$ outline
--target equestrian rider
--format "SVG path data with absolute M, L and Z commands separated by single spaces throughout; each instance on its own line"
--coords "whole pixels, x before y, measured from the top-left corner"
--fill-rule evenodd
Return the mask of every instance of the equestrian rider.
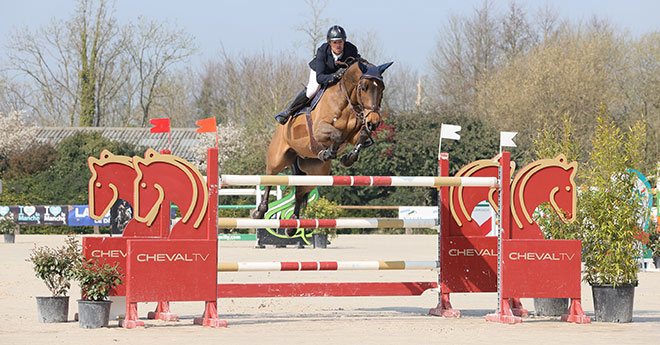
M 290 117 L 307 104 L 310 99 L 314 96 L 319 89 L 321 85 L 329 85 L 339 80 L 345 71 L 347 67 L 346 61 L 350 58 L 359 59 L 358 50 L 356 46 L 346 40 L 346 32 L 340 25 L 334 25 L 328 30 L 327 37 L 327 42 L 322 44 L 318 49 L 314 58 L 308 63 L 311 69 L 307 87 L 298 94 L 286 110 L 276 115 L 275 119 L 284 126 Z

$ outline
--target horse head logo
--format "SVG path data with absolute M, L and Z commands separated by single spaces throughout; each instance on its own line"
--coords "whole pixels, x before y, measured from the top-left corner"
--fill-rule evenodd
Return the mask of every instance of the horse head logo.
M 118 198 L 124 198 L 130 201 L 130 193 L 133 189 L 129 186 L 135 177 L 135 173 L 130 157 L 114 155 L 107 150 L 103 150 L 99 158 L 91 157 L 88 158 L 88 166 L 92 174 L 92 176 L 89 181 L 88 191 L 89 195 L 89 215 L 91 219 L 100 220 L 107 214 Z
M 150 227 L 158 212 L 160 207 L 164 200 L 171 201 L 178 205 L 181 211 L 182 217 L 180 222 L 185 224 L 194 217 L 194 228 L 198 228 L 204 217 L 208 203 L 208 196 L 205 190 L 206 184 L 198 170 L 183 159 L 170 155 L 157 153 L 154 149 L 147 149 L 144 158 L 133 157 L 133 165 L 137 175 L 134 181 L 134 216 L 138 221 L 147 223 Z
M 568 223 L 575 219 L 577 199 L 577 190 L 575 180 L 577 169 L 577 162 L 568 163 L 565 155 L 561 154 L 552 159 L 544 159 L 533 162 L 524 168 L 517 174 L 512 183 L 511 194 L 512 206 L 511 210 L 514 221 L 519 228 L 523 228 L 522 214 L 526 224 L 536 225 L 531 215 L 539 204 L 549 201 L 553 209 L 563 222 Z

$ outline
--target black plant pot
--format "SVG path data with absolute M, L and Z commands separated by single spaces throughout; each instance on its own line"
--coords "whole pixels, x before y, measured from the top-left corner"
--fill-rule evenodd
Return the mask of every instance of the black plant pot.
M 656 269 L 660 269 L 660 256 L 656 256 L 658 257 L 653 257 L 654 263 Z
M 592 288 L 593 299 L 595 315 L 595 320 L 599 322 L 608 322 L 627 323 L 632 321 L 634 296 L 634 292 L 637 282 L 633 284 L 619 284 L 615 287 L 611 284 L 591 284 Z
M 44 323 L 68 322 L 69 300 L 69 296 L 49 296 L 47 297 L 36 297 L 38 317 L 39 322 Z
M 535 315 L 542 316 L 560 316 L 566 313 L 568 309 L 569 298 L 534 298 L 534 305 Z
M 4 243 L 15 243 L 15 234 L 11 233 L 13 234 L 3 234 L 4 236 Z
M 78 313 L 79 327 L 91 329 L 95 328 L 108 327 L 111 301 L 100 301 L 78 300 Z
M 314 234 L 312 235 L 313 243 L 313 247 L 316 248 L 327 248 L 327 234 Z

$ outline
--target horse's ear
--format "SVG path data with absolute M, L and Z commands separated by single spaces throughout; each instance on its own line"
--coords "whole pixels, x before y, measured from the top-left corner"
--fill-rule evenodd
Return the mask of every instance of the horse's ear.
M 362 73 L 363 74 L 367 72 L 368 68 L 368 66 L 363 63 L 362 62 L 358 60 L 358 65 Z
M 381 75 L 385 70 L 393 64 L 393 62 L 389 62 L 378 66 L 378 70 Z

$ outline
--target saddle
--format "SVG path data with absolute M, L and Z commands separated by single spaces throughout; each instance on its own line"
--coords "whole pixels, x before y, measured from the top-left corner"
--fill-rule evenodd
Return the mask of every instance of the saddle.
M 311 114 L 311 111 L 315 109 L 316 106 L 319 102 L 320 101 L 323 94 L 327 88 L 327 85 L 322 85 L 320 89 L 313 98 L 310 104 L 309 105 L 302 108 L 294 113 L 292 117 L 293 118 L 301 114 Z

